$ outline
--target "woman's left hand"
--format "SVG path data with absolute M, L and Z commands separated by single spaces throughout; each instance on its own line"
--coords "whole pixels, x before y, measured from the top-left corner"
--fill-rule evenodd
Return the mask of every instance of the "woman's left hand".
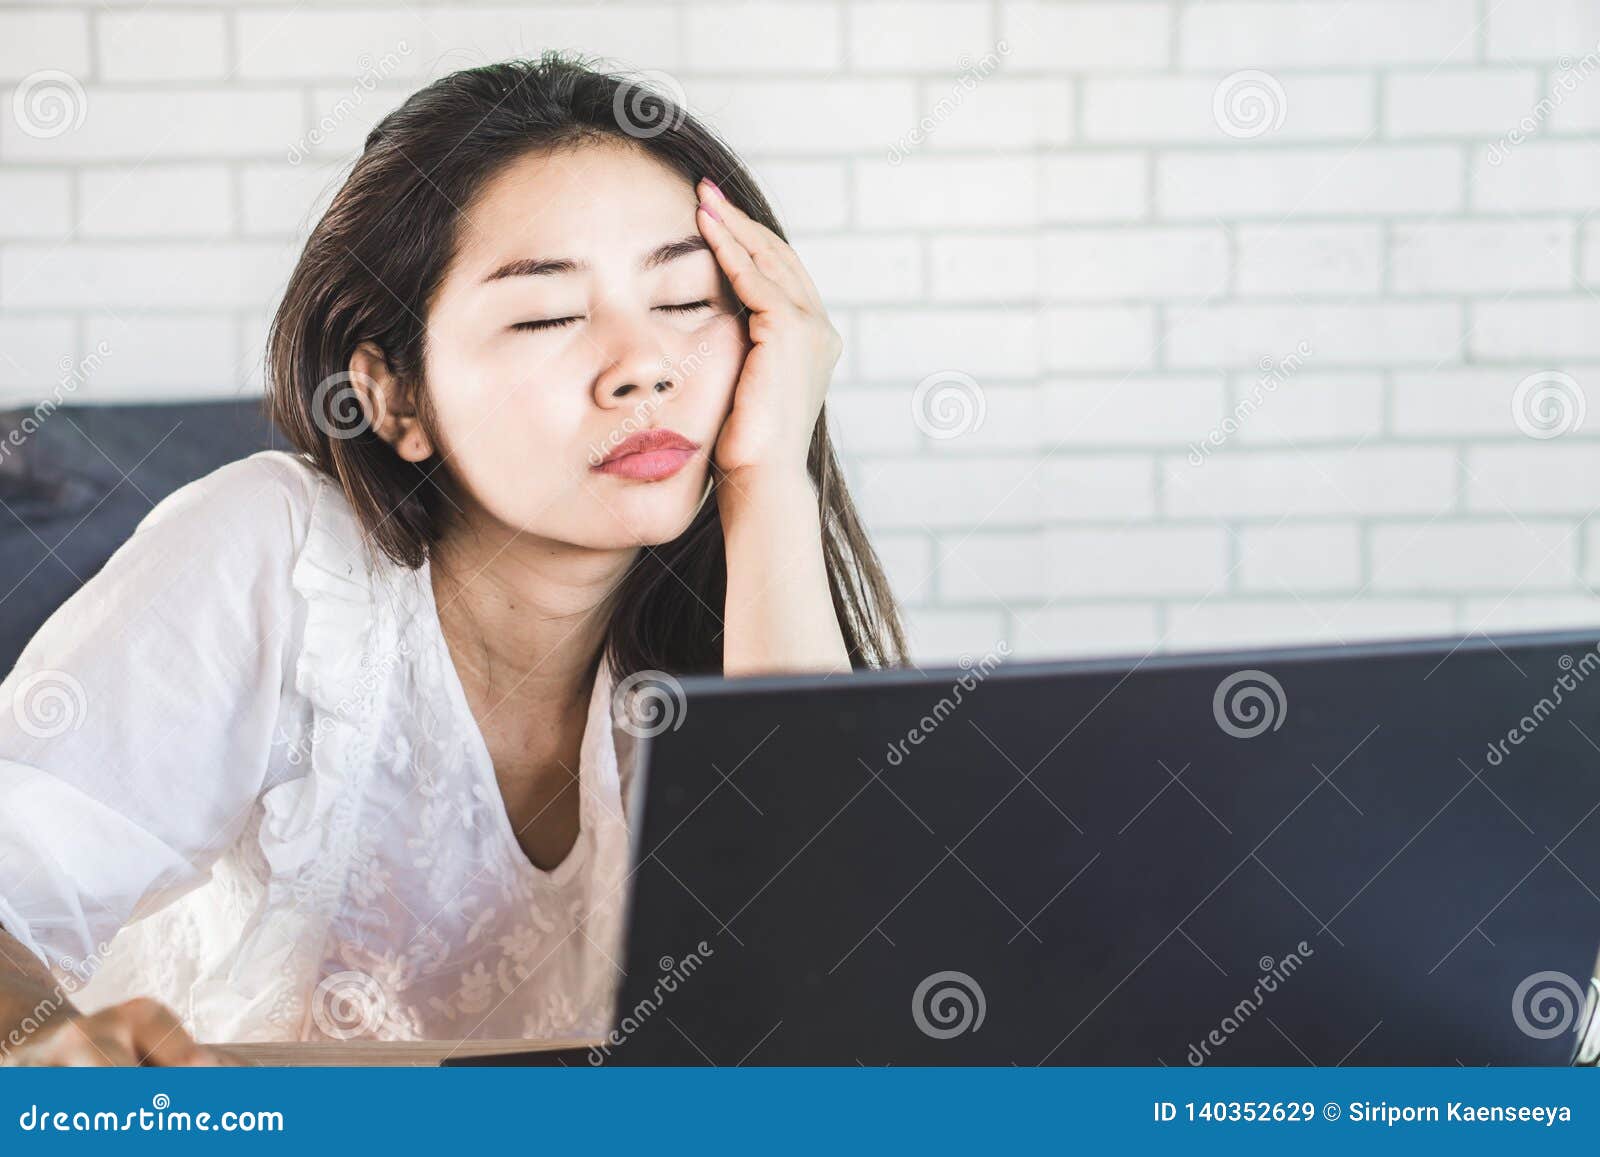
M 710 180 L 704 179 L 696 186 L 701 202 L 696 215 L 697 224 L 742 303 L 750 310 L 749 332 L 752 343 L 735 388 L 732 407 L 714 448 L 713 461 L 726 475 L 755 471 L 805 477 L 808 450 L 827 388 L 844 343 L 829 319 L 812 280 L 791 245 L 728 201 Z

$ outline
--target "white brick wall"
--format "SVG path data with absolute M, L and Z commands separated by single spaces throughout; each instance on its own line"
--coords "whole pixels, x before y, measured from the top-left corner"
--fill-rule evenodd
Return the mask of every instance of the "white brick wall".
M 90 402 L 257 393 L 262 332 L 300 242 L 374 120 L 427 79 L 461 67 L 557 45 L 668 73 L 757 170 L 847 337 L 831 407 L 847 467 L 927 661 L 990 650 L 1000 638 L 1030 656 L 1600 622 L 1600 442 L 1600 71 L 1600 7 L 1591 0 L 663 0 L 600 4 L 176 2 L 0 2 L 0 405 L 31 402 L 98 341 L 112 351 L 75 396 Z M 26 131 L 13 111 L 13 91 L 42 70 L 61 70 L 84 88 L 84 122 L 54 137 Z M 983 423 L 954 437 L 912 412 L 915 388 L 930 374 L 977 394 Z M 1598 408 L 1546 438 L 1532 401 L 1519 423 L 1512 402 L 1529 379 Z M 955 108 L 894 164 L 888 154 L 943 103 Z M 992 52 L 998 67 L 970 87 L 959 83 Z

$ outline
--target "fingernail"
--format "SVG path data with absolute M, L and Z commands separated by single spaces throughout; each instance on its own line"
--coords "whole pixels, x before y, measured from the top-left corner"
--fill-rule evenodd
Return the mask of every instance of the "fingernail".
M 722 219 L 710 202 L 702 200 L 698 206 L 710 216 L 720 222 Z
M 705 183 L 713 192 L 717 197 L 726 200 L 725 196 L 715 182 L 709 178 L 705 178 Z

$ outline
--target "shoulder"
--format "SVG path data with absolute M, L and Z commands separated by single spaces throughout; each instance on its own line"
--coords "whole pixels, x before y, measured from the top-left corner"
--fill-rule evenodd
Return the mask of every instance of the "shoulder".
M 247 621 L 270 631 L 286 620 L 294 622 L 307 654 L 360 648 L 356 635 L 366 631 L 380 602 L 387 606 L 393 596 L 413 597 L 419 581 L 377 553 L 340 485 L 304 456 L 280 450 L 263 450 L 222 466 L 168 494 L 145 517 L 107 566 L 137 598 L 146 587 L 189 620 L 209 615 L 225 623 Z
M 303 543 L 313 508 L 326 479 L 305 457 L 280 450 L 264 450 L 226 464 L 174 490 L 157 503 L 135 528 L 135 535 L 159 529 L 164 531 L 183 523 L 202 533 L 217 532 L 214 541 L 258 540 L 293 547 Z
M 161 497 L 86 586 L 98 597 L 113 597 L 125 607 L 141 608 L 158 601 L 192 624 L 213 612 L 253 619 L 278 615 L 292 588 L 290 581 L 309 544 L 321 537 L 316 526 L 328 520 L 318 509 L 331 505 L 326 492 L 342 502 L 342 493 L 305 458 L 280 450 L 265 450 L 225 464 Z
M 243 580 L 250 576 L 268 581 L 288 575 L 304 595 L 316 582 L 314 571 L 334 571 L 348 584 L 367 585 L 385 565 L 372 548 L 341 486 L 302 455 L 281 450 L 263 450 L 224 465 L 168 494 L 145 515 L 124 547 L 158 567 L 158 557 L 174 553 L 206 559 L 209 572 Z

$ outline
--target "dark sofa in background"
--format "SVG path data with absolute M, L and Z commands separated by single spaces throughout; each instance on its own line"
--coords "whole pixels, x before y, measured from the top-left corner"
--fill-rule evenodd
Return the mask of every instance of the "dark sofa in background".
M 259 397 L 244 400 L 201 403 L 63 406 L 45 415 L 20 447 L 8 447 L 0 465 L 0 675 L 10 671 L 27 641 L 49 615 L 98 570 L 156 502 L 174 490 L 224 464 L 264 448 L 289 448 L 284 436 L 264 418 Z M 33 409 L 0 410 L 0 439 L 7 438 Z

